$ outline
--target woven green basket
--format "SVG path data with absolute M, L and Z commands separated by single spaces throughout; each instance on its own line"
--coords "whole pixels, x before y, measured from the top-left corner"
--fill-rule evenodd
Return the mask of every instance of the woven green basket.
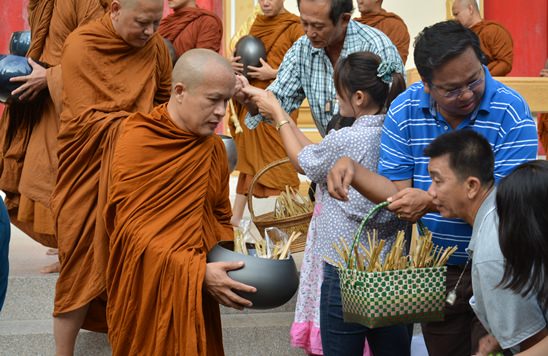
M 444 313 L 446 286 L 446 267 L 438 267 L 375 272 L 366 272 L 350 268 L 351 261 L 348 261 L 347 268 L 338 270 L 340 279 L 340 283 L 344 321 L 362 324 L 370 328 L 409 323 L 439 321 L 444 319 Z M 385 207 L 388 203 L 383 203 L 378 205 L 368 213 L 360 225 L 354 239 L 354 244 L 356 244 L 365 225 L 379 210 Z

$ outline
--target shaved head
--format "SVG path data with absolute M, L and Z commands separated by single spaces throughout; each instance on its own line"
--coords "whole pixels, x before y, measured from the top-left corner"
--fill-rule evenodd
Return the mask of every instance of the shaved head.
M 184 53 L 177 61 L 172 74 L 172 82 L 174 86 L 178 83 L 182 83 L 188 90 L 192 90 L 201 84 L 210 77 L 220 75 L 225 75 L 233 78 L 235 84 L 235 79 L 232 66 L 226 59 L 214 51 L 206 49 L 193 49 Z
M 200 136 L 207 136 L 213 134 L 218 125 L 224 119 L 228 102 L 235 92 L 236 79 L 231 64 L 224 58 L 214 51 L 206 49 L 193 49 L 184 53 L 178 60 L 172 72 L 172 92 L 167 107 L 171 120 L 180 128 Z
M 163 7 L 163 0 L 113 0 L 113 2 L 116 1 L 124 8 L 135 8 L 136 5 L 142 3 L 157 3 L 155 4 L 161 3 Z
M 466 7 L 468 6 L 472 6 L 479 14 L 479 8 L 478 4 L 476 0 L 455 0 L 454 3 L 457 6 Z
M 156 32 L 163 14 L 163 0 L 113 0 L 111 6 L 111 20 L 116 33 L 126 42 L 133 47 L 144 47 Z
M 479 10 L 479 7 L 476 0 L 455 0 L 452 7 L 452 13 L 455 19 L 464 26 L 470 28 L 474 25 L 482 20 Z

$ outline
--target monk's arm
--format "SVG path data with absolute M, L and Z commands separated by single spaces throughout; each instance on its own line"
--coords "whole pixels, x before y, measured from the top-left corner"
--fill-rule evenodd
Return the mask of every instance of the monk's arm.
M 199 27 L 198 32 L 197 30 L 198 35 L 196 43 L 196 48 L 201 48 L 210 49 L 217 52 L 220 52 L 223 31 L 222 27 L 217 20 L 210 16 L 204 16 L 204 20 L 201 21 Z
M 172 61 L 167 47 L 163 41 L 160 41 L 157 47 L 158 48 L 157 67 L 157 82 L 158 84 L 154 99 L 154 106 L 167 102 L 170 99 L 171 89 Z
M 511 72 L 513 60 L 513 42 L 510 34 L 497 26 L 493 32 L 493 34 L 489 43 L 492 56 L 491 60 L 487 66 L 492 76 L 504 76 Z

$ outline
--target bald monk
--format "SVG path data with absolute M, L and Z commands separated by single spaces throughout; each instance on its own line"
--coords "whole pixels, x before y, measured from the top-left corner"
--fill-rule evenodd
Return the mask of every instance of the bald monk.
M 238 154 L 238 162 L 236 168 L 240 173 L 238 178 L 237 191 L 234 206 L 232 222 L 237 227 L 242 218 L 246 203 L 246 197 L 252 180 L 256 173 L 270 163 L 278 160 L 287 157 L 281 139 L 274 126 L 261 122 L 255 130 L 248 129 L 244 122 L 247 112 L 246 107 L 233 100 L 235 113 L 243 132 L 238 133 L 232 121 L 229 122 L 231 133 L 235 140 Z M 249 66 L 250 85 L 264 89 L 276 78 L 277 70 L 283 59 L 285 54 L 297 39 L 304 34 L 299 17 L 285 10 L 283 0 L 258 0 L 262 13 L 257 15 L 250 29 L 249 34 L 261 39 L 266 49 L 266 61 L 261 59 L 261 67 Z M 284 190 L 286 185 L 298 188 L 299 182 L 296 171 L 291 164 L 286 164 L 270 170 L 260 178 L 254 187 L 253 196 L 261 198 L 277 195 Z M 241 73 L 243 69 L 243 64 L 239 63 L 240 57 L 232 57 L 231 60 L 234 70 Z M 297 118 L 298 109 L 292 113 L 293 120 Z
M 68 35 L 79 26 L 103 15 L 108 10 L 108 0 L 48 0 L 44 1 L 30 0 L 28 7 L 29 15 L 28 19 L 31 30 L 31 44 L 27 55 L 33 70 L 31 75 L 13 78 L 13 82 L 21 82 L 21 86 L 12 93 L 18 95 L 23 102 L 11 104 L 5 111 L 2 121 L 3 126 L 0 138 L 3 155 L 3 167 L 0 179 L 0 188 L 6 192 L 6 202 L 10 212 L 11 222 L 39 243 L 49 247 L 57 247 L 50 201 L 57 172 L 57 138 L 61 100 L 61 85 L 60 64 L 62 47 Z M 43 268 L 44 272 L 58 271 L 58 264 Z
M 75 339 L 80 328 L 103 332 L 107 332 L 105 304 L 105 272 L 108 259 L 108 242 L 102 217 L 107 188 L 111 153 L 121 120 L 133 112 L 149 112 L 155 105 L 168 100 L 170 91 L 171 63 L 168 51 L 161 36 L 156 33 L 163 11 L 163 0 L 113 0 L 109 12 L 99 19 L 77 29 L 67 38 L 62 56 L 63 104 L 58 139 L 59 171 L 52 201 L 61 267 L 56 287 L 54 310 L 54 333 L 58 355 L 69 355 L 73 353 Z
M 487 66 L 492 76 L 505 76 L 512 70 L 513 56 L 513 41 L 510 33 L 498 22 L 482 20 L 477 2 L 474 0 L 455 0 L 452 7 L 452 13 L 456 20 L 464 26 L 469 28 L 479 36 L 481 49 L 486 57 L 487 62 Z
M 218 241 L 233 239 L 233 231 L 230 223 L 229 176 L 227 157 L 223 143 L 214 131 L 225 115 L 227 103 L 235 91 L 235 77 L 229 62 L 211 50 L 196 49 L 186 52 L 178 61 L 173 72 L 171 97 L 168 103 L 156 107 L 151 114 L 133 114 L 124 123 L 113 155 L 111 172 L 112 178 L 107 201 L 106 219 L 111 245 L 107 274 L 109 339 L 115 355 L 223 355 L 222 335 L 219 304 L 240 309 L 251 306 L 251 302 L 238 296 L 233 290 L 254 292 L 255 288 L 236 282 L 228 277 L 227 271 L 243 267 L 241 262 L 206 263 L 206 255 Z
M 168 6 L 173 9 L 173 13 L 169 15 L 160 22 L 159 33 L 165 38 L 172 42 L 176 53 L 177 58 L 187 51 L 194 48 L 204 48 L 219 52 L 221 45 L 223 30 L 221 19 L 217 15 L 210 11 L 197 7 L 195 0 L 168 0 Z
M 394 13 L 388 12 L 382 8 L 383 0 L 357 0 L 359 10 L 361 17 L 354 19 L 361 23 L 375 28 L 385 33 L 397 48 L 399 55 L 405 65 L 409 52 L 410 36 L 406 25 L 402 19 Z

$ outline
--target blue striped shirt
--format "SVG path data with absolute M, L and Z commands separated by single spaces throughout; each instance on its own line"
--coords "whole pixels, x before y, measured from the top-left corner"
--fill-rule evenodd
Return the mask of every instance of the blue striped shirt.
M 452 129 L 440 113 L 436 112 L 434 104 L 429 94 L 425 93 L 423 83 L 419 82 L 414 84 L 394 100 L 385 119 L 381 141 L 381 153 L 378 172 L 391 180 L 413 180 L 413 187 L 428 190 L 431 180 L 428 171 L 429 158 L 424 156 L 423 149 L 438 136 Z M 497 182 L 512 171 L 517 165 L 536 158 L 538 142 L 536 128 L 527 104 L 523 98 L 516 91 L 493 79 L 485 66 L 485 93 L 477 109 L 466 119 L 461 122 L 456 129 L 470 128 L 483 135 L 492 146 L 495 157 L 495 178 Z M 451 258 L 447 264 L 463 264 L 467 258 L 466 250 L 472 233 L 471 226 L 462 220 L 442 218 L 438 213 L 428 213 L 421 219 L 432 233 L 434 243 L 443 246 L 451 246 L 458 245 L 458 250 Z
M 313 48 L 306 34 L 293 44 L 286 54 L 280 66 L 276 79 L 267 89 L 275 94 L 286 112 L 291 112 L 299 108 L 306 96 L 310 105 L 311 112 L 317 127 L 322 137 L 325 137 L 326 128 L 333 115 L 339 112 L 336 102 L 336 93 L 333 78 L 333 66 L 324 48 Z M 353 52 L 368 51 L 377 54 L 384 60 L 392 61 L 398 63 L 398 72 L 404 73 L 404 67 L 396 48 L 385 34 L 376 29 L 351 20 L 348 25 L 340 58 L 344 58 Z M 254 129 L 264 118 L 260 115 L 252 116 L 248 113 L 245 122 L 250 129 Z

